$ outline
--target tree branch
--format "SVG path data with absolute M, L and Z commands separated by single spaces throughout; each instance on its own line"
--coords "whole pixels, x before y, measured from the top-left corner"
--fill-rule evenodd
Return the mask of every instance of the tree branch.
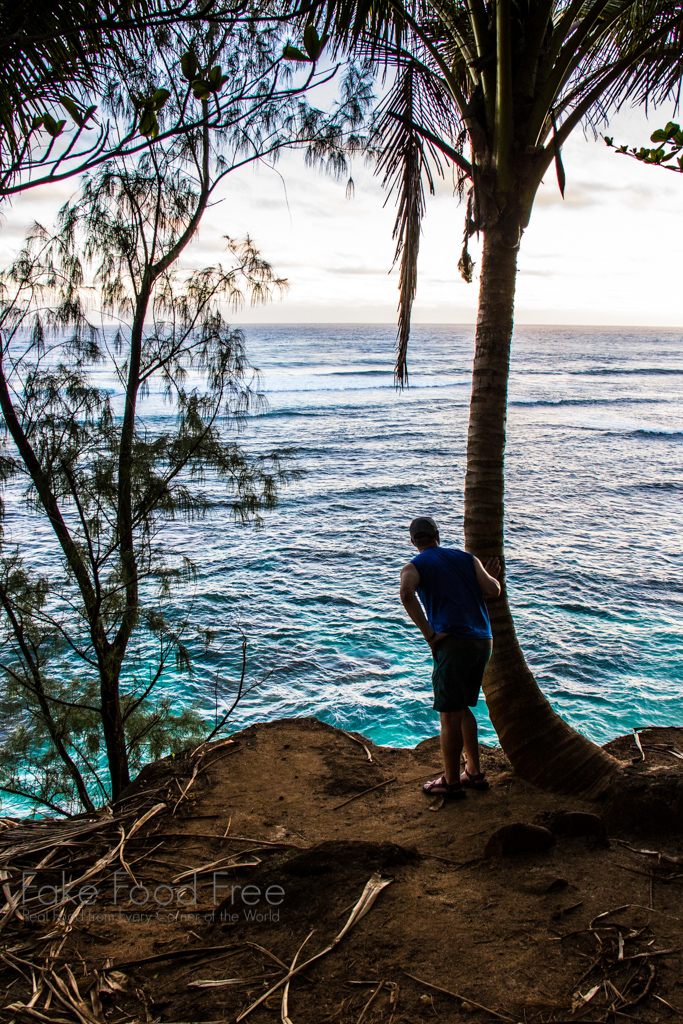
M 389 116 L 402 123 L 408 128 L 414 131 L 433 144 L 448 157 L 471 179 L 472 175 L 472 165 L 459 153 L 452 147 L 439 138 L 429 130 L 418 125 L 413 121 L 392 111 L 388 111 Z
M 11 625 L 16 640 L 23 655 L 33 680 L 32 688 L 13 672 L 8 673 L 34 693 L 39 705 L 45 726 L 56 750 L 66 767 L 75 785 L 82 803 L 86 810 L 94 810 L 82 776 L 67 751 L 58 728 L 52 716 L 45 692 L 39 667 L 28 647 L 23 629 L 16 617 L 7 593 L 4 588 L 0 586 L 0 600 Z
M 28 799 L 33 802 L 45 806 L 70 819 L 73 815 L 58 805 L 44 798 L 38 796 L 27 791 L 25 791 L 0 783 L 0 790 L 7 793 Z
M 39 463 L 34 451 L 19 422 L 13 405 L 4 371 L 3 354 L 0 352 L 0 407 L 3 413 L 7 427 L 36 488 L 37 492 L 69 565 L 78 583 L 89 616 L 94 616 L 97 602 L 96 595 L 77 547 L 72 538 L 64 520 L 46 475 Z

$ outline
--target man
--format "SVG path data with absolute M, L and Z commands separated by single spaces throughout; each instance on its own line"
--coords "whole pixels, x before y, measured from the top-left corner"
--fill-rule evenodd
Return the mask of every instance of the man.
M 470 708 L 477 704 L 482 678 L 492 650 L 492 634 L 485 599 L 499 597 L 501 589 L 498 579 L 501 569 L 498 558 L 490 558 L 484 567 L 479 559 L 467 552 L 452 548 L 441 548 L 438 527 L 432 517 L 417 517 L 410 525 L 410 540 L 419 553 L 401 569 L 400 598 L 407 612 L 431 648 L 434 661 L 433 675 L 434 707 L 440 714 L 441 746 L 445 770 L 441 777 L 424 784 L 423 791 L 430 795 L 442 795 L 457 799 L 466 797 L 466 788 L 487 789 L 489 785 L 480 767 L 476 720 Z M 460 775 L 460 758 L 464 745 L 466 770 Z

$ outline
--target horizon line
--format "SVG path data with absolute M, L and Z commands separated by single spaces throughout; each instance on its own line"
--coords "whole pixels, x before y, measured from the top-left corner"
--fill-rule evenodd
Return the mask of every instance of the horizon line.
M 235 326 L 274 327 L 335 326 L 352 326 L 393 327 L 398 329 L 395 321 L 350 320 L 320 320 L 246 321 L 241 324 L 238 319 L 231 321 Z M 683 331 L 683 325 L 585 323 L 523 323 L 513 324 L 513 334 L 515 327 L 534 328 L 570 328 L 603 330 L 607 329 Z M 417 321 L 411 325 L 415 327 L 457 327 L 476 328 L 476 322 L 450 321 Z

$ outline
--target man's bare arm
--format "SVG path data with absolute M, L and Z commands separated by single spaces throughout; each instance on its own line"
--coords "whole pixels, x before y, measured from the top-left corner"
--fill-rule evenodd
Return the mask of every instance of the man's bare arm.
M 501 573 L 501 565 L 499 559 L 495 557 L 488 559 L 485 567 L 478 558 L 474 556 L 475 569 L 477 578 L 482 594 L 486 598 L 494 598 L 500 596 L 501 588 L 498 578 Z
M 447 634 L 436 633 L 427 620 L 416 594 L 416 590 L 420 582 L 419 572 L 413 563 L 408 563 L 401 569 L 400 594 L 400 599 L 408 615 L 421 632 L 431 647 Z

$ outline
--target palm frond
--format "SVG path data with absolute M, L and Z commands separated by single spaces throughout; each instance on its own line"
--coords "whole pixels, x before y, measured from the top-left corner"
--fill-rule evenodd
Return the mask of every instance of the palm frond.
M 622 58 L 640 42 L 651 42 L 647 53 L 629 68 L 610 91 L 610 100 L 621 105 L 626 99 L 652 107 L 672 97 L 677 104 L 680 100 L 683 77 L 683 7 L 679 1 L 669 5 L 658 4 L 650 0 L 640 7 L 629 23 L 622 23 L 614 36 L 614 44 Z
M 0 127 L 3 134 L 3 146 L 12 154 L 19 149 L 36 116 L 51 110 L 58 116 L 63 116 L 63 93 L 73 94 L 76 99 L 85 102 L 90 91 L 101 81 L 104 66 L 110 64 L 114 54 L 125 49 L 126 41 L 118 28 L 125 23 L 127 39 L 143 37 L 146 25 L 158 14 L 156 3 L 143 0 L 71 0 L 67 3 L 51 3 L 46 0 L 17 0 L 13 3 L 3 3 L 0 8 Z
M 407 357 L 412 307 L 417 287 L 417 267 L 422 221 L 425 208 L 425 187 L 434 195 L 434 174 L 443 175 L 443 157 L 449 149 L 451 160 L 456 156 L 460 123 L 443 85 L 436 76 L 425 75 L 425 67 L 408 60 L 397 73 L 394 84 L 379 108 L 375 131 L 381 153 L 377 166 L 377 173 L 382 175 L 382 185 L 388 192 L 387 200 L 396 193 L 397 199 L 397 214 L 392 236 L 396 241 L 394 265 L 400 261 L 399 278 L 399 312 L 395 377 L 398 386 L 403 387 L 408 383 Z M 446 139 L 456 141 L 453 147 Z

